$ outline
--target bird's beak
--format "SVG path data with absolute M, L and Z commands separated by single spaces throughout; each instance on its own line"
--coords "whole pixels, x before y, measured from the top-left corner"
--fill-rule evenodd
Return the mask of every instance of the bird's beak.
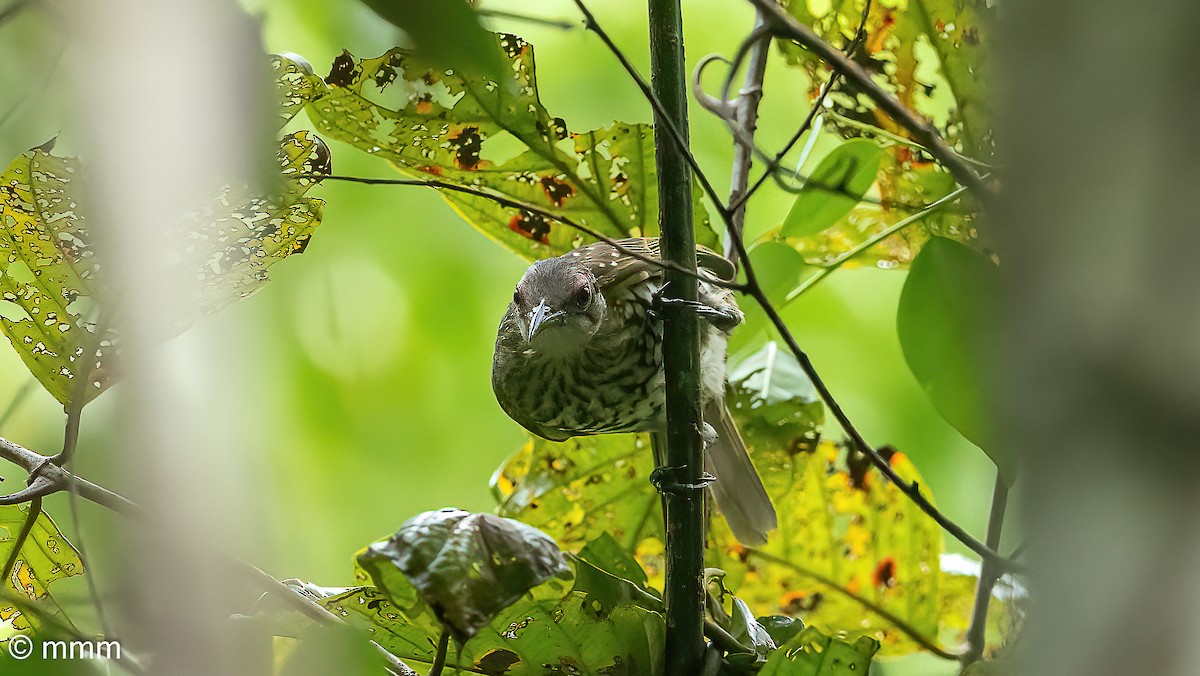
M 527 335 L 525 336 L 526 342 L 530 342 L 536 335 L 540 329 L 545 323 L 565 314 L 563 311 L 553 311 L 543 298 L 528 314 L 529 319 L 528 324 Z

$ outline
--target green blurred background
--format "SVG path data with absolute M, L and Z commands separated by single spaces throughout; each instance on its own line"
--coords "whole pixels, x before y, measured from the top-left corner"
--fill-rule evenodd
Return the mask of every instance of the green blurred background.
M 311 194 L 327 200 L 324 220 L 306 253 L 271 269 L 273 281 L 256 295 L 198 323 L 176 343 L 216 344 L 239 353 L 238 369 L 206 364 L 224 386 L 210 395 L 233 416 L 226 442 L 241 456 L 258 494 L 255 508 L 222 545 L 279 578 L 298 577 L 331 586 L 351 582 L 351 554 L 417 512 L 446 506 L 490 510 L 489 477 L 504 458 L 521 445 L 525 433 L 497 407 L 489 385 L 491 350 L 496 326 L 525 263 L 467 226 L 434 192 L 420 188 L 326 183 Z M 895 310 L 905 273 L 847 267 L 786 308 L 785 318 L 862 431 L 876 444 L 890 443 L 913 458 L 940 507 L 973 533 L 983 534 L 994 471 L 986 457 L 938 416 L 905 366 L 895 332 Z M 61 60 L 75 58 L 50 13 L 34 7 L 0 29 L 0 154 L 5 161 L 59 133 L 68 150 L 77 124 Z M 566 30 L 506 19 L 488 19 L 491 28 L 520 34 L 535 45 L 542 101 L 575 132 L 605 126 L 613 120 L 650 121 L 649 107 L 600 42 L 580 28 Z M 322 76 L 343 47 L 360 56 L 375 56 L 404 38 L 357 2 L 321 0 L 244 0 L 247 11 L 259 19 L 266 50 L 302 54 Z M 754 22 L 748 4 L 725 0 L 687 0 L 684 8 L 689 65 L 711 52 L 730 56 Z M 808 108 L 809 83 L 774 53 L 767 72 L 760 139 L 767 149 L 783 144 Z M 78 461 L 79 473 L 122 492 L 130 482 L 110 464 L 112 394 L 88 407 Z M 50 396 L 38 388 L 0 434 L 39 451 L 52 452 L 61 444 L 62 411 Z M 647 70 L 646 16 L 641 1 L 593 2 L 596 16 L 643 72 Z M 727 186 L 732 151 L 729 134 L 715 118 L 693 104 L 692 127 L 694 153 L 718 186 Z M 747 227 L 752 235 L 780 224 L 793 198 L 769 182 L 751 204 Z M 331 140 L 335 173 L 363 176 L 395 176 L 383 162 Z M 481 2 L 482 7 L 579 22 L 570 1 Z M 0 412 L 30 380 L 15 351 L 0 348 Z M 83 514 L 89 542 L 102 551 L 113 516 L 89 507 Z M 219 496 L 224 487 L 247 485 L 246 477 L 197 476 Z M 48 501 L 50 513 L 70 532 L 63 499 Z M 109 552 L 96 568 L 119 565 L 121 552 Z M 706 82 L 713 92 L 723 72 L 718 64 Z M 165 54 L 179 61 L 181 77 L 193 55 Z M 21 472 L 1 471 L 15 490 Z

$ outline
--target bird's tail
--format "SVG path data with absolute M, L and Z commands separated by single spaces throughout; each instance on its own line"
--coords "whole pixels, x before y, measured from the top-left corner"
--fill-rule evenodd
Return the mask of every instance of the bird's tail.
M 722 401 L 716 400 L 707 404 L 705 421 L 715 429 L 717 437 L 705 454 L 705 470 L 718 478 L 709 489 L 731 530 L 740 543 L 747 547 L 760 547 L 767 542 L 767 532 L 777 527 L 776 513 L 728 410 Z

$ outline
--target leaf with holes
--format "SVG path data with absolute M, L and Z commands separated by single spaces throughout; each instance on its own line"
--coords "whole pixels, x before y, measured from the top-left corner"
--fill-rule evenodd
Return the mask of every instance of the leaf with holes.
M 533 437 L 518 451 L 506 460 L 492 477 L 492 492 L 497 501 L 499 514 L 528 523 L 550 534 L 565 551 L 578 551 L 607 532 L 625 551 L 634 554 L 639 565 L 649 576 L 650 585 L 661 588 L 664 562 L 661 526 L 660 498 L 648 479 L 654 467 L 649 440 L 647 435 L 601 435 L 575 438 L 559 443 Z
M 616 123 L 608 128 L 570 134 L 564 121 L 547 112 L 538 98 L 532 45 L 512 35 L 499 35 L 497 39 L 505 55 L 505 76 L 499 81 L 432 68 L 405 49 L 394 49 L 374 59 L 358 59 L 345 52 L 335 60 L 326 81 L 329 92 L 309 105 L 309 114 L 322 132 L 385 159 L 406 175 L 462 186 L 544 209 L 572 220 L 610 238 L 657 234 L 657 182 L 651 127 Z M 593 239 L 530 210 L 501 205 L 489 198 L 442 189 L 442 195 L 473 227 L 529 260 L 558 255 Z M 696 210 L 697 241 L 713 248 L 718 243 L 703 208 Z
M 12 572 L 4 587 L 11 597 L 36 606 L 40 613 L 26 613 L 22 607 L 6 599 L 0 601 L 0 620 L 5 626 L 0 631 L 0 640 L 5 641 L 15 634 L 42 630 L 41 613 L 47 613 L 64 623 L 70 624 L 49 591 L 49 587 L 58 580 L 82 574 L 83 564 L 78 553 L 44 510 L 35 521 L 29 535 L 17 556 Z M 18 535 L 29 513 L 29 504 L 14 506 L 0 506 L 0 568 L 10 558 Z
M 987 83 L 990 26 L 997 10 L 978 0 L 915 0 L 909 3 L 887 0 L 874 3 L 865 25 L 865 37 L 854 59 L 873 75 L 873 79 L 909 108 L 928 118 L 949 144 L 972 158 L 988 161 L 995 150 Z M 842 85 L 827 98 L 831 107 L 824 128 L 847 138 L 863 136 L 885 144 L 886 151 L 877 182 L 877 197 L 883 204 L 859 203 L 839 226 L 795 243 L 811 264 L 822 265 L 955 189 L 954 179 L 902 129 L 850 85 Z M 893 269 L 908 265 L 931 234 L 973 243 L 979 239 L 975 205 L 964 199 L 957 208 L 949 208 L 913 224 L 865 252 L 856 263 Z M 833 4 L 791 0 L 785 3 L 790 14 L 836 45 L 849 45 L 858 28 L 866 0 Z M 789 61 L 802 67 L 816 83 L 829 78 L 828 68 L 811 53 L 794 45 L 779 43 Z
M 51 143 L 18 156 L 0 176 L 0 327 L 38 381 L 64 405 L 72 398 L 73 382 L 86 371 L 91 380 L 83 391 L 85 403 L 101 393 L 112 381 L 111 363 L 117 352 L 113 331 L 95 337 L 98 304 L 96 274 L 99 268 L 81 205 L 78 184 L 79 164 L 76 159 L 51 156 Z
M 825 635 L 812 627 L 807 627 L 787 644 L 772 653 L 760 672 L 760 676 L 863 676 L 869 673 L 872 660 L 879 647 L 879 642 L 867 637 L 860 637 L 852 643 Z
M 565 558 L 553 540 L 538 530 L 520 522 L 488 514 L 472 514 L 455 508 L 423 513 L 410 519 L 390 539 L 370 545 L 357 556 L 358 563 L 371 577 L 377 587 L 389 595 L 393 587 L 415 587 L 443 625 L 449 628 L 460 642 L 467 641 L 505 609 L 536 586 L 552 578 L 569 576 L 569 570 Z
M 755 463 L 777 511 L 779 525 L 763 548 L 750 552 L 741 547 L 723 522 L 714 520 L 710 531 L 709 565 L 726 571 L 726 584 L 758 614 L 781 614 L 802 618 L 806 624 L 828 631 L 843 631 L 852 636 L 870 636 L 887 644 L 887 654 L 902 654 L 919 648 L 890 622 L 867 610 L 852 594 L 895 614 L 927 637 L 938 637 L 942 620 L 938 594 L 941 533 L 936 524 L 860 456 L 848 455 L 829 440 L 817 445 L 747 437 Z M 894 469 L 907 480 L 921 480 L 914 467 L 903 455 L 896 453 L 889 458 Z
M 90 381 L 84 391 L 84 403 L 94 399 L 112 383 L 119 350 L 118 334 L 111 326 L 97 337 L 101 300 L 106 294 L 96 278 L 100 267 L 88 228 L 86 207 L 81 198 L 84 167 L 77 159 L 51 155 L 49 147 L 39 147 L 17 157 L 0 177 L 0 327 L 40 383 L 64 405 L 71 400 L 79 373 L 90 372 Z M 195 271 L 196 295 L 161 313 L 164 338 L 179 332 L 201 313 L 211 313 L 255 291 L 268 280 L 267 268 L 292 254 L 302 252 L 320 221 L 323 201 L 304 196 L 315 180 L 286 178 L 291 174 L 329 173 L 329 153 L 322 140 L 304 130 L 282 138 L 277 158 L 281 175 L 279 187 L 267 195 L 243 185 L 227 187 L 203 212 L 190 215 L 190 223 L 179 229 L 166 231 L 157 251 L 173 263 Z
M 467 673 L 512 676 L 540 676 L 546 673 L 612 674 L 655 676 L 662 673 L 662 649 L 665 638 L 665 621 L 662 613 L 647 608 L 648 603 L 620 603 L 604 607 L 586 592 L 569 589 L 564 581 L 554 577 L 500 611 L 492 621 L 455 650 L 451 650 L 447 666 Z M 432 664 L 443 625 L 421 594 L 401 575 L 390 581 L 387 593 L 370 586 L 332 590 L 294 581 L 289 584 L 300 593 L 311 598 L 354 627 L 364 630 L 373 640 L 408 664 L 420 667 Z M 368 574 L 359 568 L 358 578 L 365 582 Z M 606 593 L 603 598 L 614 599 L 618 594 Z

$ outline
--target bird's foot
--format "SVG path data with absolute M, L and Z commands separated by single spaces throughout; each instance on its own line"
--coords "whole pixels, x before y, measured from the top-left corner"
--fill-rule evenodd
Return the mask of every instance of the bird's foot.
M 665 466 L 655 468 L 650 475 L 650 481 L 660 493 L 683 496 L 695 491 L 700 491 L 708 487 L 712 482 L 716 481 L 716 477 L 706 472 L 702 473 L 695 481 L 687 480 L 681 480 L 680 475 L 686 466 Z
M 664 292 L 668 286 L 669 282 L 659 287 L 653 294 L 651 300 L 651 310 L 660 314 L 666 307 L 671 306 L 687 308 L 720 329 L 729 330 L 741 323 L 742 317 L 736 309 L 720 308 L 698 301 L 665 297 Z

